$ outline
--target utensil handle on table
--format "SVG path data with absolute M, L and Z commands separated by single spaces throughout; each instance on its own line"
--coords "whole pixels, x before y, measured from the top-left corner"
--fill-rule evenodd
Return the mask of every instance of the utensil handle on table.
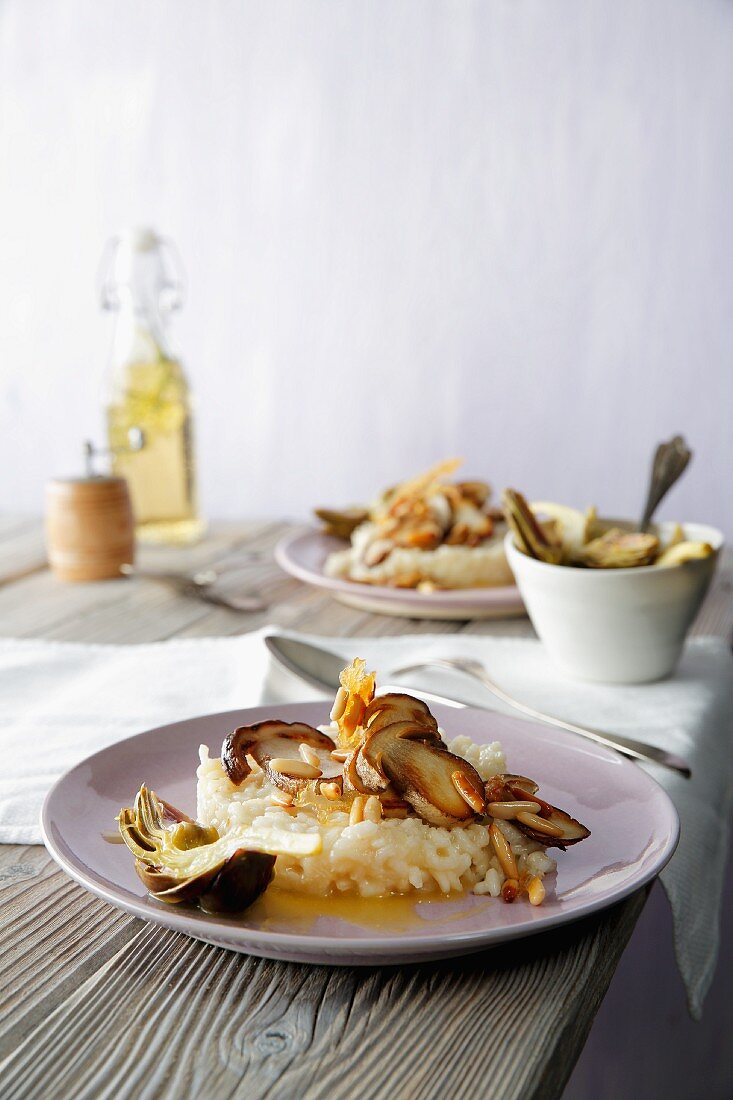
M 446 668 L 455 671 L 461 671 L 477 680 L 497 697 L 510 706 L 528 716 L 543 722 L 569 731 L 622 753 L 632 758 L 662 765 L 674 770 L 688 778 L 692 772 L 686 761 L 672 753 L 652 745 L 619 735 L 611 735 L 589 727 L 583 727 L 540 711 L 515 699 L 494 682 L 479 663 L 473 661 L 461 662 L 437 658 L 393 671 L 393 675 L 403 674 L 429 666 Z
M 639 528 L 641 532 L 646 532 L 650 524 L 654 512 L 664 497 L 685 470 L 692 456 L 691 452 L 682 436 L 677 435 L 668 442 L 659 444 L 655 452 L 647 497 Z
M 412 694 L 428 703 L 436 703 L 459 709 L 465 709 L 467 704 L 446 696 L 423 690 L 424 689 L 410 688 Z M 385 685 L 380 687 L 378 694 L 384 694 L 393 692 L 401 694 L 404 690 L 404 686 L 398 685 Z

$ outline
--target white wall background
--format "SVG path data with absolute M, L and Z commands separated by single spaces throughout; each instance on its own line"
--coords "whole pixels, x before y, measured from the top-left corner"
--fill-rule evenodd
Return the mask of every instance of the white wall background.
M 720 523 L 733 535 L 733 360 L 733 4 L 725 0 L 241 0 L 3 0 L 0 14 L 0 508 L 39 512 L 45 478 L 77 469 L 80 440 L 101 430 L 99 395 L 111 333 L 95 299 L 95 272 L 105 239 L 123 226 L 149 221 L 177 240 L 189 273 L 189 302 L 177 328 L 197 398 L 202 499 L 208 515 L 305 514 L 310 503 L 355 500 L 445 455 L 465 454 L 468 471 L 546 498 L 601 505 L 608 512 L 637 512 L 654 441 L 682 429 L 697 451 L 696 463 L 664 512 Z

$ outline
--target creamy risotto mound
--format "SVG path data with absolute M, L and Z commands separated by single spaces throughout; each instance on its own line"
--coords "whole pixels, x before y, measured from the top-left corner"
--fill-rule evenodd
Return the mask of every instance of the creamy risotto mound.
M 323 847 L 318 854 L 305 857 L 278 855 L 275 867 L 275 885 L 306 894 L 352 893 L 366 897 L 408 893 L 445 894 L 469 891 L 499 897 L 505 877 L 484 823 L 437 828 L 415 815 L 352 822 L 348 808 L 323 811 L 317 800 L 300 797 L 291 807 L 280 805 L 278 791 L 260 768 L 255 768 L 242 784 L 235 786 L 228 777 L 220 759 L 209 755 L 207 747 L 201 746 L 198 772 L 198 819 L 202 824 L 215 827 L 221 835 L 240 835 L 244 845 L 262 843 L 275 832 L 320 833 Z M 508 820 L 495 822 L 513 850 L 519 874 L 541 878 L 556 867 L 541 845 L 526 836 Z M 478 746 L 465 737 L 458 737 L 446 744 L 450 752 L 470 762 L 484 781 L 505 772 L 506 764 L 500 743 Z

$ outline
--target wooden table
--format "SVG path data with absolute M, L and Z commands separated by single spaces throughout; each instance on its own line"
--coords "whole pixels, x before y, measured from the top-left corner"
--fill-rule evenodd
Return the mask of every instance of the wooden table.
M 445 1097 L 558 1097 L 582 1049 L 594 1017 L 646 900 L 646 889 L 604 913 L 554 932 L 458 960 L 399 968 L 345 969 L 278 963 L 237 955 L 136 920 L 86 893 L 55 867 L 42 847 L 0 846 L 0 1092 L 3 1097 L 189 1097 L 294 1098 Z M 267 613 L 237 614 L 178 597 L 159 583 L 134 579 L 75 586 L 59 584 L 46 570 L 40 526 L 32 521 L 0 519 L 0 635 L 101 643 L 137 643 L 170 638 L 244 633 L 268 622 L 318 633 L 376 635 L 426 631 L 524 635 L 533 633 L 527 619 L 490 623 L 453 624 L 399 620 L 352 611 L 282 575 L 272 561 L 272 547 L 287 526 L 275 522 L 217 526 L 198 546 L 184 550 L 143 550 L 139 564 L 156 568 L 244 567 L 237 580 L 261 591 L 269 602 Z M 732 561 L 727 558 L 695 628 L 698 633 L 733 634 Z

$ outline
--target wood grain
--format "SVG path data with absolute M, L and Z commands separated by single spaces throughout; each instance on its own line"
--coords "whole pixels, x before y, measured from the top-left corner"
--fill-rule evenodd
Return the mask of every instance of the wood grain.
M 58 870 L 40 847 L 0 846 L 0 1091 L 5 1098 L 223 1097 L 331 1100 L 392 1096 L 399 1098 L 558 1097 L 564 1087 L 647 895 L 642 891 L 610 911 L 556 932 L 451 962 L 380 969 L 308 967 L 239 956 L 133 919 L 86 893 Z M 472 633 L 532 633 L 528 622 L 454 624 L 391 619 L 353 611 L 281 575 L 272 564 L 271 551 L 283 528 L 275 523 L 220 526 L 198 546 L 187 551 L 145 550 L 140 563 L 153 568 L 242 565 L 236 582 L 263 592 L 272 605 L 261 615 L 236 614 L 181 598 L 159 584 L 138 578 L 83 586 L 58 584 L 38 563 L 38 527 L 8 522 L 0 525 L 0 569 L 13 581 L 0 586 L 0 631 L 4 634 L 90 641 L 147 641 L 170 637 L 242 633 L 268 621 L 322 633 L 371 635 L 464 629 Z M 729 558 L 695 630 L 729 634 L 733 621 Z

